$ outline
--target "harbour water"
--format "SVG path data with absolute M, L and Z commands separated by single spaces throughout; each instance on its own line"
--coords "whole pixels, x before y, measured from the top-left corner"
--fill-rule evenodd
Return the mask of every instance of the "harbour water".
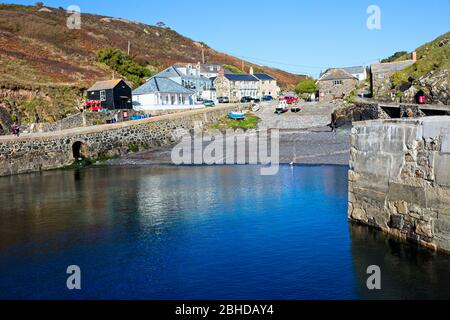
M 366 227 L 350 224 L 347 219 L 347 166 L 282 166 L 277 176 L 261 176 L 259 168 L 254 166 L 172 167 L 151 166 L 131 167 L 112 166 L 41 173 L 0 178 L 0 299 L 401 299 L 405 298 L 438 299 L 450 298 L 450 257 L 397 241 Z M 382 291 L 368 291 L 366 268 L 371 265 L 379 265 L 382 276 Z M 81 269 L 81 290 L 69 291 L 66 286 L 66 268 L 77 264 Z

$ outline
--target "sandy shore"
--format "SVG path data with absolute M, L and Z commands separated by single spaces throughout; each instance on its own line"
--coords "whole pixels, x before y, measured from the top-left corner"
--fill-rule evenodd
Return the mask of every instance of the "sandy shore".
M 259 126 L 258 130 L 278 129 L 280 134 L 279 145 L 280 163 L 313 164 L 326 164 L 347 165 L 349 162 L 349 149 L 350 151 L 349 138 L 350 128 L 341 128 L 335 133 L 331 132 L 330 128 L 327 126 L 330 122 L 332 112 L 337 105 L 331 104 L 323 104 L 311 103 L 305 105 L 302 112 L 298 114 L 290 112 L 280 115 L 274 114 L 274 103 L 270 103 L 265 105 L 256 115 L 262 120 Z M 109 161 L 110 165 L 137 165 L 160 164 L 172 164 L 171 154 L 174 146 L 166 146 L 129 155 L 125 157 Z M 219 141 L 225 139 L 220 135 L 214 137 Z M 256 133 L 247 131 L 246 136 L 251 136 Z M 210 143 L 204 143 L 202 147 L 203 149 Z M 238 136 L 243 133 L 237 133 Z

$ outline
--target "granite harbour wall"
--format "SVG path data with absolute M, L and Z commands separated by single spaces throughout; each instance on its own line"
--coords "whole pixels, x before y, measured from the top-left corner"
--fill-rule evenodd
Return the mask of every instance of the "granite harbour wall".
M 450 252 L 450 115 L 424 118 L 399 120 L 376 120 L 355 123 L 351 136 L 351 156 L 349 176 L 349 219 L 375 227 L 404 240 L 408 240 L 433 249 Z

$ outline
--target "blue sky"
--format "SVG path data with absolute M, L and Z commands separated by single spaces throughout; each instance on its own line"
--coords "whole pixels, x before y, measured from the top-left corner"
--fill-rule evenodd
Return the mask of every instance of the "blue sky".
M 410 51 L 423 44 L 450 30 L 450 0 L 348 0 L 344 1 L 330 0 L 228 0 L 224 1 L 212 0 L 153 0 L 147 1 L 129 0 L 125 1 L 111 0 L 44 0 L 45 5 L 53 7 L 67 7 L 73 4 L 79 5 L 84 12 L 124 18 L 154 25 L 157 21 L 162 21 L 181 34 L 198 41 L 203 41 L 214 49 L 246 59 L 259 64 L 275 67 L 296 73 L 307 73 L 315 76 L 326 67 L 335 67 L 368 64 L 390 55 L 396 51 L 403 50 Z M 381 10 L 381 30 L 369 30 L 366 26 L 368 5 L 377 4 Z M 4 1 L 9 3 L 26 4 L 33 4 L 37 1 Z

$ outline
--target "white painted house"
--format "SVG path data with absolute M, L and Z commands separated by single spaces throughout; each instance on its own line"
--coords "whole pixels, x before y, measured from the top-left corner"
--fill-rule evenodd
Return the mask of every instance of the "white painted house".
M 198 64 L 176 64 L 168 68 L 161 72 L 156 75 L 158 77 L 162 77 L 170 79 L 175 82 L 187 89 L 194 91 L 194 102 L 200 101 L 200 98 L 206 100 L 215 100 L 216 94 L 213 84 L 212 80 L 202 75 L 200 70 L 202 65 Z
M 189 109 L 199 107 L 203 107 L 203 105 L 194 104 L 194 98 L 195 92 L 180 85 L 171 79 L 163 77 L 155 76 L 151 78 L 144 84 L 132 92 L 133 100 L 133 109 L 146 111 L 155 110 L 182 109 Z
M 360 81 L 364 81 L 367 79 L 368 75 L 366 67 L 362 66 L 356 66 L 352 67 L 349 67 L 341 68 L 346 71 L 356 78 Z

